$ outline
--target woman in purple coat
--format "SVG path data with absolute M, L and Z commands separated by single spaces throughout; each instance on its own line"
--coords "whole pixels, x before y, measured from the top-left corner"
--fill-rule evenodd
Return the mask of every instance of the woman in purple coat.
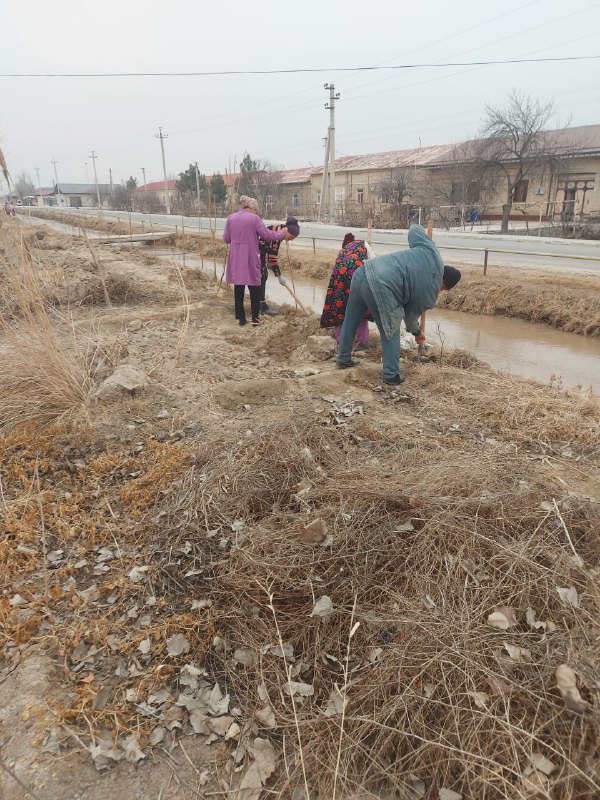
M 261 268 L 258 239 L 259 235 L 265 241 L 280 241 L 286 238 L 287 228 L 276 231 L 269 230 L 258 215 L 258 205 L 256 200 L 245 196 L 240 196 L 240 210 L 228 216 L 223 233 L 223 240 L 230 245 L 227 263 L 226 282 L 234 285 L 235 315 L 241 325 L 247 325 L 244 307 L 244 292 L 247 285 L 250 293 L 252 320 L 253 325 L 259 325 L 261 292 Z

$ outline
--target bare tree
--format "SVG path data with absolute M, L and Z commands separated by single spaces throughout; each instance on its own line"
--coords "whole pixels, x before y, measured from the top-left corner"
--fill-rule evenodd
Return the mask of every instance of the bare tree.
M 246 153 L 240 165 L 241 174 L 237 189 L 240 195 L 247 195 L 256 198 L 259 204 L 260 211 L 267 216 L 276 216 L 284 211 L 283 202 L 283 189 L 281 185 L 281 169 L 266 159 L 252 159 L 250 155 Z
M 483 172 L 494 173 L 502 177 L 506 192 L 502 210 L 502 233 L 508 233 L 508 225 L 513 203 L 518 202 L 520 196 L 526 199 L 528 181 L 534 177 L 541 181 L 545 175 L 551 174 L 560 156 L 565 154 L 556 138 L 547 133 L 546 127 L 554 112 L 554 101 L 544 104 L 537 100 L 514 91 L 509 96 L 506 105 L 499 107 L 486 106 L 486 116 L 481 131 L 481 138 L 477 144 L 476 160 Z
M 15 183 L 15 190 L 21 200 L 26 197 L 35 195 L 35 187 L 30 176 L 23 171 L 18 177 Z
M 382 203 L 386 203 L 393 207 L 398 222 L 401 222 L 402 208 L 406 199 L 414 193 L 416 185 L 415 171 L 413 167 L 403 166 L 398 165 L 389 169 L 389 176 L 383 179 L 380 183 L 381 199 Z
M 132 207 L 136 210 L 145 213 L 158 213 L 162 210 L 163 205 L 156 191 L 138 190 L 133 192 L 132 203 Z

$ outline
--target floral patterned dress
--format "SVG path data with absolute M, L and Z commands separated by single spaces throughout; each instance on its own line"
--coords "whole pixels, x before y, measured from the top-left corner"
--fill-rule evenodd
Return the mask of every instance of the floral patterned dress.
M 337 257 L 329 282 L 320 323 L 320 328 L 330 328 L 342 325 L 344 319 L 352 277 L 357 269 L 361 267 L 368 256 L 364 241 L 354 240 L 342 248 Z M 365 321 L 373 321 L 371 314 L 367 311 L 365 315 Z

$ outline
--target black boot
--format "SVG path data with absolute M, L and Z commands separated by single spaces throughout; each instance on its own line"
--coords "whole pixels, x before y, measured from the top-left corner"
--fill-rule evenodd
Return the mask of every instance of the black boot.
M 261 313 L 262 315 L 273 316 L 277 316 L 278 312 L 270 308 L 268 304 L 265 302 L 261 302 Z

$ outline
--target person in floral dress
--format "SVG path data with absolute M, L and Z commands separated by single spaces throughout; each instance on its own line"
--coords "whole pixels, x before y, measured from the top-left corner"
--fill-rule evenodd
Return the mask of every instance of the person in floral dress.
M 320 328 L 333 328 L 336 341 L 338 341 L 344 319 L 350 288 L 351 281 L 356 269 L 360 268 L 368 257 L 365 241 L 355 239 L 353 233 L 347 233 L 344 238 L 342 247 L 336 259 L 328 285 L 325 302 L 320 323 Z M 356 338 L 361 347 L 365 346 L 369 336 L 368 321 L 373 321 L 371 314 L 367 311 L 356 332 Z

